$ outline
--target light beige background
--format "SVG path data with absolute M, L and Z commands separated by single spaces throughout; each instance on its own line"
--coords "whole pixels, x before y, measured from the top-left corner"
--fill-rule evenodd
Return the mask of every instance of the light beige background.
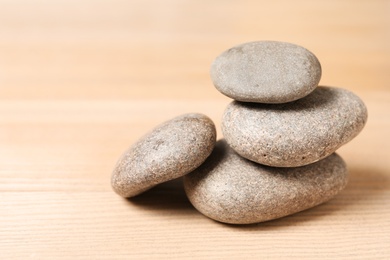
M 238 259 L 291 258 L 390 259 L 390 138 L 390 2 L 385 0 L 301 1 L 197 1 L 193 0 L 143 1 L 64 1 L 0 0 L 0 259 L 74 259 L 187 258 Z M 180 182 L 167 183 L 130 201 L 122 199 L 111 191 L 110 182 L 111 171 L 119 155 L 134 141 L 157 124 L 174 116 L 187 112 L 201 112 L 210 116 L 219 127 L 221 114 L 230 100 L 217 92 L 212 85 L 208 73 L 210 63 L 222 51 L 237 44 L 255 40 L 280 40 L 300 44 L 316 54 L 323 67 L 322 85 L 343 87 L 357 93 L 368 106 L 369 120 L 362 134 L 338 152 L 350 166 L 350 185 L 334 199 L 323 205 L 282 219 L 251 226 L 230 226 L 217 223 L 201 215 L 187 201 Z

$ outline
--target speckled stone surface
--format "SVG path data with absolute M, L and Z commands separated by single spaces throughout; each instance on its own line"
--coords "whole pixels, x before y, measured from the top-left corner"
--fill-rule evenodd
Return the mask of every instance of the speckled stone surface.
M 347 169 L 345 163 L 336 153 L 318 162 L 306 166 L 293 168 L 284 168 L 270 167 L 254 163 L 241 157 L 228 146 L 225 141 L 219 140 L 211 156 L 197 169 L 184 177 L 184 185 L 186 193 L 193 206 L 203 214 L 217 221 L 233 224 L 250 224 L 274 219 L 289 215 L 312 207 L 327 201 L 333 197 L 346 186 L 348 179 Z
M 235 102 L 230 103 L 224 113 L 222 121 L 222 129 L 224 136 L 231 147 L 243 157 L 262 164 L 279 167 L 292 167 L 305 165 L 319 160 L 333 153 L 338 148 L 352 139 L 362 130 L 367 120 L 367 110 L 361 99 L 351 92 L 340 88 L 318 87 L 315 91 L 306 97 L 286 104 L 262 104 Z
M 284 103 L 296 100 L 307 95 L 316 88 L 321 77 L 321 66 L 318 60 L 313 53 L 302 47 L 291 43 L 271 41 L 260 41 L 256 42 L 251 42 L 239 45 L 227 50 L 218 56 L 212 64 L 210 72 L 212 81 L 217 89 L 225 95 L 239 101 L 249 102 L 270 103 Z
M 213 122 L 207 116 L 200 114 L 186 114 L 177 117 L 160 125 L 139 140 L 133 145 L 121 156 L 114 169 L 111 180 L 112 186 L 115 192 L 124 197 L 131 197 L 139 194 L 149 189 L 158 184 L 184 175 L 192 171 L 204 162 L 213 150 L 216 140 L 216 130 Z

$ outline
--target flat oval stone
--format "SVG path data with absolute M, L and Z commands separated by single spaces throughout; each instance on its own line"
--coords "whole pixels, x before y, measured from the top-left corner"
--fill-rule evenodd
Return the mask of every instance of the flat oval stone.
M 131 197 L 139 194 L 147 190 L 160 183 L 180 177 L 192 171 L 204 162 L 211 153 L 214 147 L 216 140 L 216 130 L 213 122 L 207 116 L 200 114 L 184 114 L 162 124 L 157 127 L 134 144 L 121 156 L 114 169 L 111 182 L 115 192 L 124 197 Z
M 361 99 L 351 92 L 340 88 L 318 87 L 315 91 L 306 97 L 286 104 L 262 104 L 235 102 L 230 103 L 224 113 L 222 121 L 222 130 L 225 138 L 231 147 L 242 156 L 250 160 L 266 165 L 280 167 L 292 167 L 306 165 L 322 159 L 331 154 L 344 144 L 355 138 L 363 128 L 367 120 L 367 110 Z
M 291 43 L 272 41 L 257 41 L 239 45 L 227 50 L 218 56 L 212 64 L 210 74 L 215 87 L 223 94 L 236 100 L 246 102 L 271 103 L 284 103 L 296 100 L 305 96 L 312 92 L 317 86 L 321 77 L 321 66 L 315 55 L 303 47 Z
M 346 166 L 343 160 L 336 153 L 318 162 L 303 167 L 283 168 L 271 167 L 258 164 L 241 157 L 223 141 L 218 141 L 213 152 L 203 165 L 184 177 L 184 185 L 186 193 L 193 206 L 203 214 L 217 221 L 233 224 L 248 224 L 261 222 L 286 216 L 315 206 L 325 202 L 332 198 L 347 185 L 348 177 Z

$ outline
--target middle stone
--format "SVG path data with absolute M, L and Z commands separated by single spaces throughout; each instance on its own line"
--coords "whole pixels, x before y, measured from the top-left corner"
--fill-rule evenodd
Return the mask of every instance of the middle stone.
M 363 128 L 367 119 L 367 110 L 360 98 L 348 91 L 340 88 L 318 87 L 315 91 L 306 97 L 296 101 L 284 104 L 267 104 L 245 103 L 234 101 L 225 110 L 222 121 L 222 130 L 225 138 L 231 147 L 239 154 L 248 159 L 261 164 L 278 167 L 295 167 L 310 164 L 328 156 L 341 146 L 354 138 Z

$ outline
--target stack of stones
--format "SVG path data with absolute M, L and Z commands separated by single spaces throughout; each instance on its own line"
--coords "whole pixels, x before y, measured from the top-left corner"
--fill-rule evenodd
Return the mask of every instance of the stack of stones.
M 133 197 L 161 183 L 184 175 L 184 187 L 191 204 L 203 214 L 217 221 L 233 224 L 249 224 L 275 219 L 301 211 L 328 201 L 346 186 L 348 179 L 346 165 L 340 156 L 334 153 L 337 149 L 357 136 L 367 122 L 367 111 L 363 102 L 354 94 L 344 89 L 318 86 L 321 75 L 321 66 L 316 56 L 303 47 L 283 42 L 264 41 L 243 44 L 229 49 L 216 58 L 211 67 L 211 77 L 216 88 L 223 94 L 234 99 L 225 110 L 222 121 L 222 131 L 225 138 L 216 142 L 216 132 L 214 124 L 207 116 L 200 114 L 184 114 L 160 125 L 129 148 L 118 161 L 112 176 L 112 187 L 122 197 Z

